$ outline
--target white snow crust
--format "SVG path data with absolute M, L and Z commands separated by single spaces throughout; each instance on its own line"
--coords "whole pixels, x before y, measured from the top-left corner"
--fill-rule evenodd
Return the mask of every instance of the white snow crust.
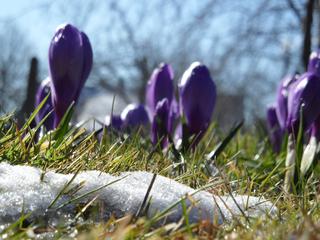
M 138 210 L 144 198 L 153 175 L 152 173 L 139 171 L 135 172 L 126 172 L 116 176 L 98 171 L 85 171 L 78 174 L 68 187 L 69 191 L 84 184 L 78 191 L 71 193 L 62 195 L 50 210 L 48 207 L 74 175 L 72 174 L 61 174 L 50 171 L 46 172 L 34 167 L 18 165 L 11 165 L 7 163 L 0 163 L 0 224 L 5 224 L 13 221 L 19 218 L 22 212 L 27 213 L 31 213 L 32 217 L 39 218 L 60 213 L 73 215 L 75 212 L 75 203 L 69 204 L 57 211 L 55 209 L 70 200 L 80 196 L 118 179 L 122 180 L 105 187 L 100 190 L 80 199 L 77 203 L 81 202 L 86 203 L 98 195 L 97 200 L 103 203 L 106 218 L 112 214 L 118 216 L 122 216 L 126 214 L 135 214 Z M 272 203 L 263 198 L 243 195 L 238 195 L 233 198 L 229 196 L 217 196 L 205 191 L 200 191 L 191 197 L 192 201 L 186 198 L 185 203 L 189 206 L 194 202 L 194 206 L 189 214 L 189 218 L 190 222 L 196 222 L 200 220 L 208 220 L 212 221 L 216 220 L 220 223 L 230 220 L 235 216 L 244 214 L 249 217 L 254 217 L 268 214 L 272 215 L 276 213 L 276 209 Z M 195 190 L 166 177 L 158 175 L 150 192 L 151 202 L 147 214 L 150 218 L 156 213 L 165 209 L 188 194 L 192 194 Z M 182 216 L 182 208 L 180 202 L 164 221 L 171 222 L 180 220 Z M 243 213 L 240 211 L 239 207 L 242 209 Z

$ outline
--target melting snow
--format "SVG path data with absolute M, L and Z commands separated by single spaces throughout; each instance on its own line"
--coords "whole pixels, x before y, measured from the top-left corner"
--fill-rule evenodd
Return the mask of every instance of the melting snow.
M 52 210 L 47 210 L 48 207 L 74 175 L 72 174 L 61 174 L 50 171 L 44 173 L 40 169 L 28 166 L 15 166 L 5 163 L 0 163 L 0 224 L 4 224 L 15 220 L 23 213 L 32 213 L 32 217 L 38 218 L 43 217 L 47 213 L 56 214 L 60 213 L 67 214 L 74 214 L 74 205 L 71 203 L 57 211 L 54 209 L 70 200 L 80 196 L 118 179 L 120 180 L 99 190 L 79 200 L 84 203 L 97 196 L 97 200 L 103 203 L 106 218 L 112 213 L 119 216 L 129 213 L 135 214 L 138 210 L 144 198 L 153 175 L 152 173 L 144 172 L 126 172 L 116 176 L 97 171 L 85 171 L 78 174 L 68 187 L 69 190 L 82 186 L 78 191 L 71 193 L 62 195 L 53 206 Z M 231 220 L 233 216 L 242 215 L 239 206 L 247 216 L 258 216 L 267 213 L 273 215 L 276 210 L 272 203 L 262 198 L 237 195 L 234 199 L 229 196 L 215 196 L 208 192 L 204 191 L 200 191 L 192 196 L 196 203 L 189 215 L 191 222 L 195 222 L 201 219 L 208 219 L 211 221 L 216 218 L 221 224 L 224 220 Z M 158 175 L 150 193 L 152 200 L 147 212 L 148 216 L 152 216 L 157 212 L 163 210 L 186 195 L 194 192 L 194 189 L 168 178 Z M 182 208 L 180 203 L 166 219 L 167 222 L 181 220 L 182 212 Z M 185 200 L 187 205 L 191 204 L 191 200 Z

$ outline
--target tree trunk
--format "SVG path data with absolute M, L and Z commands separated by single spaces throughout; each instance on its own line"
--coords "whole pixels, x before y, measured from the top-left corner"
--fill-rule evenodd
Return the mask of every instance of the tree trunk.
M 317 26 L 317 33 L 318 35 L 317 38 L 318 36 L 317 41 L 317 48 L 320 48 L 320 3 L 318 0 L 317 2 L 316 6 Z
M 27 117 L 33 112 L 35 105 L 35 97 L 38 85 L 38 80 L 37 82 L 38 74 L 38 61 L 35 57 L 31 59 L 30 64 L 30 68 L 28 76 L 28 80 L 27 89 L 25 100 L 20 110 L 17 115 L 19 125 L 21 126 L 24 122 L 26 116 Z
M 312 30 L 313 14 L 315 0 L 308 0 L 306 4 L 306 13 L 303 25 L 303 29 L 304 35 L 303 45 L 302 58 L 303 66 L 307 69 L 308 62 L 311 49 Z

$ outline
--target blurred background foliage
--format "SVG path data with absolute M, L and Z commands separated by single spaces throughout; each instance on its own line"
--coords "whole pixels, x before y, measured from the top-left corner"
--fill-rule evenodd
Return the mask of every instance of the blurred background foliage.
M 18 111 L 18 118 L 22 119 L 33 110 L 33 93 L 41 80 L 48 76 L 48 64 L 47 55 L 49 43 L 57 25 L 68 21 L 77 26 L 88 34 L 94 50 L 94 66 L 78 106 L 77 119 L 93 116 L 100 118 L 110 113 L 113 95 L 116 95 L 115 112 L 120 112 L 128 102 L 144 102 L 146 84 L 154 68 L 161 62 L 168 62 L 174 67 L 177 84 L 184 70 L 194 61 L 201 61 L 207 65 L 218 87 L 218 100 L 215 113 L 218 123 L 223 127 L 228 127 L 236 120 L 245 117 L 249 123 L 265 115 L 266 105 L 272 102 L 277 84 L 285 74 L 297 71 L 304 71 L 310 51 L 320 45 L 320 0 L 244 0 L 240 1 L 228 0 L 141 0 L 137 1 L 123 0 L 36 0 L 31 2 L 20 0 L 13 0 L 3 4 L 0 17 L 0 112 Z

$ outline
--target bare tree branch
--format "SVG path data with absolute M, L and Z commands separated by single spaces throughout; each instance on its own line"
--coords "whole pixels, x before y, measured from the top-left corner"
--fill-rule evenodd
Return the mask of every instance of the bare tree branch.
M 287 0 L 287 3 L 290 8 L 295 15 L 297 17 L 298 21 L 302 23 L 302 16 L 299 10 L 296 6 L 294 1 L 292 0 Z

